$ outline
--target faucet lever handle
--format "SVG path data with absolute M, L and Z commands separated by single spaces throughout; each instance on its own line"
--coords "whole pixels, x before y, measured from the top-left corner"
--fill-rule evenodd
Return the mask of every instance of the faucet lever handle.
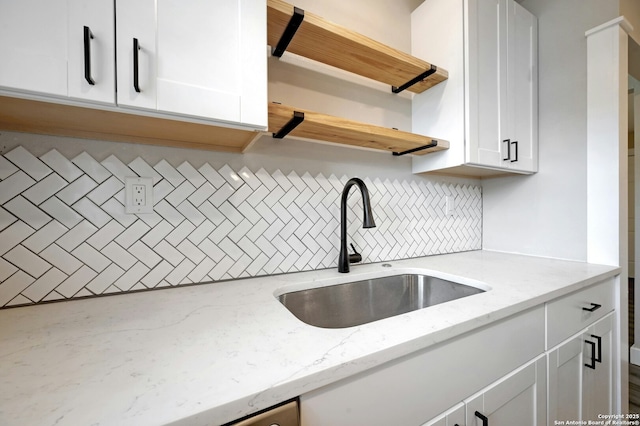
M 357 263 L 362 261 L 362 257 L 360 253 L 358 253 L 356 249 L 353 244 L 354 243 L 350 243 L 351 249 L 352 249 L 354 253 L 348 255 L 349 261 L 349 263 Z

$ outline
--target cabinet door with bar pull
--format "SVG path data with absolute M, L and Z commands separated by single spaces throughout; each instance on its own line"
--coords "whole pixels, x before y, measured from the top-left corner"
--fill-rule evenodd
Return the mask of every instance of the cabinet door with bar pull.
M 514 372 L 465 401 L 466 407 L 466 426 L 472 426 L 546 426 L 546 358 L 542 356 Z
M 65 98 L 69 97 L 78 99 L 111 104 L 115 102 L 114 18 L 112 0 L 0 0 L 0 56 L 4 62 L 0 69 L 0 89 Z
M 266 0 L 118 0 L 116 5 L 117 17 L 118 69 L 118 101 L 119 105 L 218 121 L 263 128 L 267 125 L 266 14 Z
M 614 392 L 612 355 L 613 351 L 613 331 L 614 315 L 610 314 L 588 328 L 584 336 L 585 345 L 584 350 L 583 388 L 582 403 L 583 420 L 599 420 L 598 415 L 613 413 L 613 396 Z

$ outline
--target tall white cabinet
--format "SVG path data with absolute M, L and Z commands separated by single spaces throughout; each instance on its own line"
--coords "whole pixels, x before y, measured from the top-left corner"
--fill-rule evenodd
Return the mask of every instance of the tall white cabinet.
M 0 92 L 21 97 L 29 94 L 50 102 L 80 101 L 90 108 L 98 104 L 116 106 L 118 111 L 146 110 L 170 118 L 188 118 L 231 124 L 256 129 L 264 129 L 267 125 L 267 91 L 266 0 L 260 0 L 81 0 L 0 0 L 0 54 L 4 60 L 0 71 Z
M 523 173 L 537 172 L 537 19 L 514 0 L 426 0 L 412 15 L 412 53 L 419 57 L 428 57 L 449 70 L 449 79 L 431 90 L 415 96 L 413 102 L 413 132 L 421 134 L 437 134 L 450 141 L 451 148 L 445 152 L 413 159 L 414 173 L 441 170 L 462 174 L 483 174 L 476 168 Z

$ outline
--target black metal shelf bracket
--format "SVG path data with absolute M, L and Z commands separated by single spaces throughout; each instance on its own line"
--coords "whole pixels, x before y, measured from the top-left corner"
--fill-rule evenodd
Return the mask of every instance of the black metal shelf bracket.
M 431 65 L 430 69 L 427 70 L 406 83 L 398 87 L 396 86 L 392 86 L 392 93 L 399 93 L 419 82 L 423 80 L 433 74 L 437 71 L 437 67 L 435 65 Z
M 281 57 L 286 50 L 289 44 L 293 38 L 302 22 L 304 19 L 304 10 L 294 6 L 293 14 L 278 43 L 272 52 L 272 56 Z
M 304 121 L 304 112 L 294 111 L 293 117 L 276 133 L 273 133 L 272 137 L 278 139 L 282 139 L 293 130 L 301 123 Z
M 393 156 L 401 156 L 419 151 L 430 148 L 437 147 L 438 145 L 438 141 L 434 139 L 432 142 L 426 145 L 408 150 L 401 152 L 392 152 Z

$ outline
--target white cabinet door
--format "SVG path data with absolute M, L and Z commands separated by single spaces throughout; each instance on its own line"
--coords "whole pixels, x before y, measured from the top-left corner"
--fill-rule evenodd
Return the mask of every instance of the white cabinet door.
M 582 421 L 582 373 L 584 365 L 583 356 L 584 341 L 582 334 L 567 341 L 555 349 L 549 352 L 547 357 L 548 361 L 548 424 L 553 425 L 555 421 L 564 421 L 568 419 Z
M 583 420 L 600 420 L 597 415 L 613 413 L 613 396 L 614 392 L 612 355 L 613 351 L 613 314 L 610 314 L 589 327 L 585 335 L 583 382 L 583 401 L 582 406 Z
M 0 69 L 0 87 L 67 97 L 67 0 L 43 0 L 0 0 L 0 55 L 2 62 Z
M 267 125 L 266 68 L 266 4 L 264 0 L 226 0 L 213 2 L 209 0 L 158 0 L 156 36 L 157 54 L 157 109 L 161 111 L 263 127 Z
M 504 120 L 500 120 L 505 101 L 507 65 L 506 58 L 506 27 L 506 0 L 468 0 L 467 50 L 468 64 L 467 74 L 468 90 L 469 137 L 467 149 L 467 162 L 492 167 L 503 167 L 501 148 L 501 141 L 506 131 Z
M 548 353 L 548 424 L 569 419 L 579 421 L 599 421 L 598 414 L 613 414 L 613 366 L 612 362 L 613 340 L 613 312 L 598 321 L 578 336 L 569 339 Z
M 475 396 L 465 401 L 466 407 L 466 426 L 511 426 L 515 425 L 524 426 L 541 426 L 546 425 L 546 357 L 542 356 L 507 376 Z
M 469 59 L 468 82 L 469 145 L 467 150 L 468 162 L 483 166 L 532 172 L 537 170 L 537 31 L 536 18 L 513 0 L 468 0 L 468 33 L 467 54 Z
M 502 144 L 502 160 L 510 169 L 524 171 L 537 171 L 537 27 L 536 18 L 516 2 L 509 0 L 506 2 L 507 18 L 507 59 L 506 94 L 502 97 L 507 100 L 501 112 L 501 117 L 506 117 L 504 133 L 501 130 Z
M 0 0 L 0 54 L 3 64 L 0 68 L 0 86 L 7 89 L 107 103 L 115 103 L 114 19 L 113 2 L 109 0 L 22 0 L 18 1 Z M 85 31 L 88 36 L 85 43 Z

